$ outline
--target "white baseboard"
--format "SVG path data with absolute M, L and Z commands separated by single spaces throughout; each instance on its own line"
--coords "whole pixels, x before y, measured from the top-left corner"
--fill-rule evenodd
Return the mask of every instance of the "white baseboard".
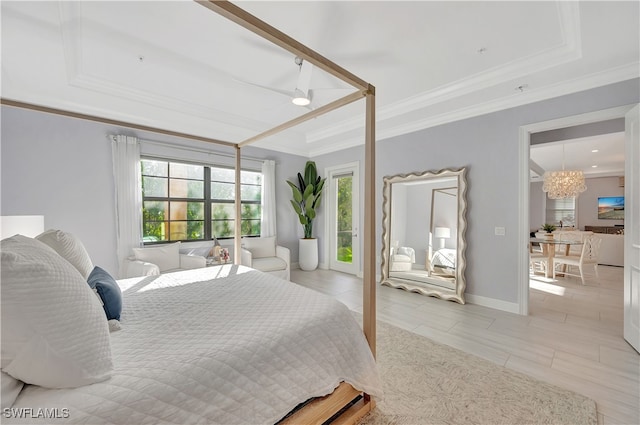
M 519 304 L 505 301 L 471 294 L 465 294 L 465 298 L 466 302 L 507 312 L 519 314 Z M 328 270 L 328 265 L 325 263 L 320 263 L 318 267 L 319 269 Z M 291 264 L 291 269 L 300 269 L 298 261 Z M 376 282 L 379 284 L 381 280 L 381 275 L 376 273 Z M 357 274 L 357 278 L 363 278 L 363 271 L 359 271 Z
M 469 303 L 491 308 L 499 310 L 516 314 L 519 314 L 519 304 L 490 298 L 471 294 L 465 294 L 465 300 Z
M 293 269 L 297 269 L 300 270 L 299 262 L 293 262 L 295 263 L 291 263 L 290 267 L 293 271 Z M 318 265 L 318 269 L 328 270 L 328 265 L 324 263 L 319 263 Z

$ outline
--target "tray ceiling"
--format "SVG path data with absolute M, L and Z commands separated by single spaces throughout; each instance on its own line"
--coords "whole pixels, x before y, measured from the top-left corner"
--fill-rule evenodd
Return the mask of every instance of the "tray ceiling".
M 376 86 L 378 140 L 447 122 L 632 78 L 639 75 L 638 2 L 331 2 L 319 1 L 289 2 L 238 2 L 243 8 Z M 233 142 L 238 142 L 309 111 L 291 103 L 289 97 L 277 91 L 293 91 L 299 81 L 299 68 L 292 55 L 193 2 L 2 2 L 2 97 L 62 109 Z M 309 157 L 364 143 L 364 102 L 358 102 L 260 142 L 258 146 Z M 317 107 L 355 91 L 344 83 L 314 67 L 309 83 L 312 94 L 311 107 Z

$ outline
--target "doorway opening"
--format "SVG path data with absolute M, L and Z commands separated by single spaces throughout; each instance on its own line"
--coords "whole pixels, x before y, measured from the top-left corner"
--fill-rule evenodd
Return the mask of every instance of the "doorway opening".
M 598 123 L 625 118 L 625 115 L 634 105 L 627 105 L 614 108 L 532 124 L 520 127 L 520 210 L 519 237 L 521 241 L 520 245 L 522 249 L 519 259 L 519 314 L 528 315 L 529 311 L 529 239 L 532 228 L 544 224 L 535 222 L 541 218 L 530 218 L 530 204 L 531 194 L 530 190 L 531 174 L 531 158 L 530 151 L 533 138 L 535 143 L 535 134 L 562 130 L 563 129 L 586 125 L 594 125 Z

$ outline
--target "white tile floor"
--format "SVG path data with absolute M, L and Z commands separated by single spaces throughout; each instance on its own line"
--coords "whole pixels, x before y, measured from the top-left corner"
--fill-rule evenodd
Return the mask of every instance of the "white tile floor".
M 597 402 L 600 424 L 640 424 L 640 356 L 623 340 L 623 268 L 599 266 L 600 279 L 590 278 L 583 287 L 578 278 L 558 278 L 554 281 L 537 275 L 530 280 L 530 316 L 521 316 L 471 304 L 462 305 L 385 286 L 377 286 L 377 318 L 381 320 L 537 378 L 591 397 Z M 326 270 L 307 272 L 292 270 L 291 281 L 335 297 L 355 311 L 362 312 L 362 281 L 354 276 Z

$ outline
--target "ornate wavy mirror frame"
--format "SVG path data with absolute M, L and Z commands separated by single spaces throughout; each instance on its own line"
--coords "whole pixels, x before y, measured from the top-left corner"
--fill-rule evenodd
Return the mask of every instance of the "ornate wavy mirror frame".
M 398 288 L 464 304 L 464 292 L 466 287 L 465 274 L 466 263 L 465 256 L 466 243 L 465 236 L 466 226 L 466 168 L 459 168 L 383 177 L 383 241 L 381 271 L 383 285 Z

